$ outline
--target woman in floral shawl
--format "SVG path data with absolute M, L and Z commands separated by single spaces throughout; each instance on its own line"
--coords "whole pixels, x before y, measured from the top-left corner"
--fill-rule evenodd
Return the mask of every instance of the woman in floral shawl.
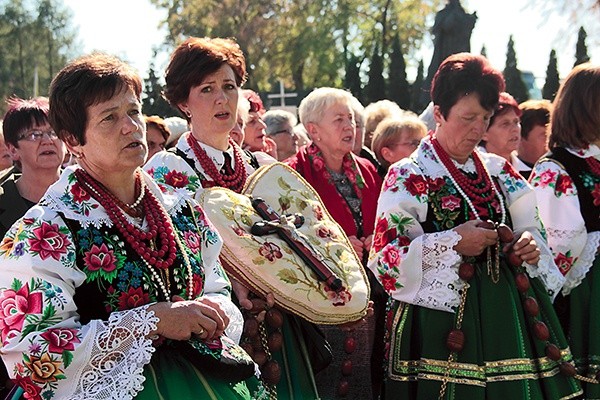
M 549 142 L 551 151 L 536 164 L 530 179 L 538 199 L 540 214 L 548 235 L 548 241 L 556 263 L 566 279 L 565 284 L 555 306 L 568 337 L 578 373 L 595 381 L 584 387 L 585 397 L 591 399 L 600 398 L 600 387 L 596 377 L 600 369 L 600 318 L 598 308 L 600 304 L 600 258 L 598 254 L 600 242 L 600 68 L 586 63 L 574 68 L 563 83 L 554 101 Z
M 574 375 L 571 355 L 551 304 L 551 297 L 558 293 L 564 280 L 554 262 L 542 236 L 533 191 L 505 159 L 492 154 L 480 154 L 476 147 L 485 131 L 504 84 L 501 73 L 491 67 L 484 57 L 467 53 L 460 53 L 449 57 L 442 63 L 433 79 L 431 91 L 437 128 L 420 145 L 412 156 L 393 165 L 387 174 L 377 208 L 377 219 L 369 265 L 391 297 L 386 323 L 387 363 L 386 397 L 412 400 L 449 399 L 490 400 L 517 399 L 571 399 L 582 393 L 577 381 L 566 374 Z
M 300 120 L 313 142 L 300 148 L 296 155 L 285 161 L 308 181 L 320 196 L 330 215 L 344 230 L 359 258 L 366 261 L 371 244 L 376 204 L 382 182 L 375 167 L 366 159 L 355 156 L 352 152 L 356 140 L 355 121 L 353 106 L 355 100 L 349 92 L 339 89 L 324 87 L 313 90 L 299 105 Z M 351 396 L 357 398 L 371 398 L 371 385 L 364 385 L 371 380 L 370 361 L 374 339 L 376 343 L 373 361 L 373 397 L 377 397 L 380 377 L 382 351 L 378 351 L 383 340 L 383 330 L 378 336 L 375 331 L 375 327 L 384 323 L 377 324 L 377 315 L 383 316 L 385 300 L 385 294 L 377 291 L 379 284 L 372 279 L 371 291 L 374 307 L 375 319 L 369 319 L 365 332 L 360 332 L 359 349 L 350 359 L 354 364 L 354 372 L 349 391 Z M 330 382 L 339 377 L 339 372 L 343 359 L 344 338 L 336 327 L 323 327 L 335 353 L 333 365 L 317 376 L 321 394 L 329 398 L 335 395 L 336 386 Z
M 201 364 L 227 356 L 240 362 L 249 358 L 242 350 L 231 355 L 229 351 L 239 349 L 224 333 L 239 339 L 242 327 L 241 314 L 230 300 L 230 286 L 218 260 L 222 241 L 196 202 L 184 196 L 163 193 L 140 168 L 147 156 L 145 129 L 141 108 L 142 80 L 130 66 L 115 58 L 100 53 L 74 60 L 56 75 L 50 89 L 50 124 L 78 160 L 78 165 L 67 168 L 56 183 L 50 187 L 38 205 L 29 210 L 9 231 L 1 245 L 2 268 L 0 272 L 0 323 L 3 360 L 11 376 L 29 399 L 161 399 L 206 398 L 227 400 L 252 398 L 243 378 L 218 376 Z M 255 368 L 250 361 L 250 377 Z

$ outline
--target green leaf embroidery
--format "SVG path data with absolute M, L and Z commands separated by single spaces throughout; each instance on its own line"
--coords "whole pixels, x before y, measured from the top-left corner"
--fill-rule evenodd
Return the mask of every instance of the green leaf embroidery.
M 294 271 L 290 269 L 281 269 L 277 274 L 277 275 L 283 282 L 291 284 L 295 284 L 299 282 L 299 279 Z

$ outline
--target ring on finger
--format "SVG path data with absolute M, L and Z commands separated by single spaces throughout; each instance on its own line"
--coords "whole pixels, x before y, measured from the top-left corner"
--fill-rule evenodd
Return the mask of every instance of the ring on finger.
M 197 332 L 198 336 L 202 336 L 205 332 L 204 328 L 200 327 L 200 329 L 198 333 Z

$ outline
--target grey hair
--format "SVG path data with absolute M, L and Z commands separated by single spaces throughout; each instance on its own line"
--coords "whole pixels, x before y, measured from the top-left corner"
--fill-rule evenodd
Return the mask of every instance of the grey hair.
M 333 105 L 341 103 L 352 107 L 351 94 L 346 90 L 328 87 L 321 87 L 314 90 L 305 97 L 300 103 L 299 110 L 300 121 L 308 130 L 307 123 L 317 123 L 321 121 L 326 110 Z
M 276 109 L 267 111 L 262 117 L 263 121 L 266 125 L 266 134 L 270 135 L 273 133 L 281 131 L 286 124 L 289 124 L 292 128 L 297 124 L 297 120 L 296 116 L 292 113 L 288 111 Z

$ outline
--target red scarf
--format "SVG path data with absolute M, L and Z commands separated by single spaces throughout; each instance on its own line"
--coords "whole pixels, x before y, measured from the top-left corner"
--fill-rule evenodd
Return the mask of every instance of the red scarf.
M 299 149 L 298 153 L 284 162 L 297 171 L 315 190 L 319 195 L 331 216 L 339 224 L 348 236 L 355 236 L 358 232 L 353 215 L 347 203 L 337 190 L 326 167 L 321 152 L 315 144 L 312 143 Z M 350 153 L 343 158 L 342 170 L 351 183 L 358 197 L 361 201 L 361 206 L 363 222 L 362 230 L 363 238 L 373 233 L 377 203 L 382 182 L 374 166 L 367 160 Z

